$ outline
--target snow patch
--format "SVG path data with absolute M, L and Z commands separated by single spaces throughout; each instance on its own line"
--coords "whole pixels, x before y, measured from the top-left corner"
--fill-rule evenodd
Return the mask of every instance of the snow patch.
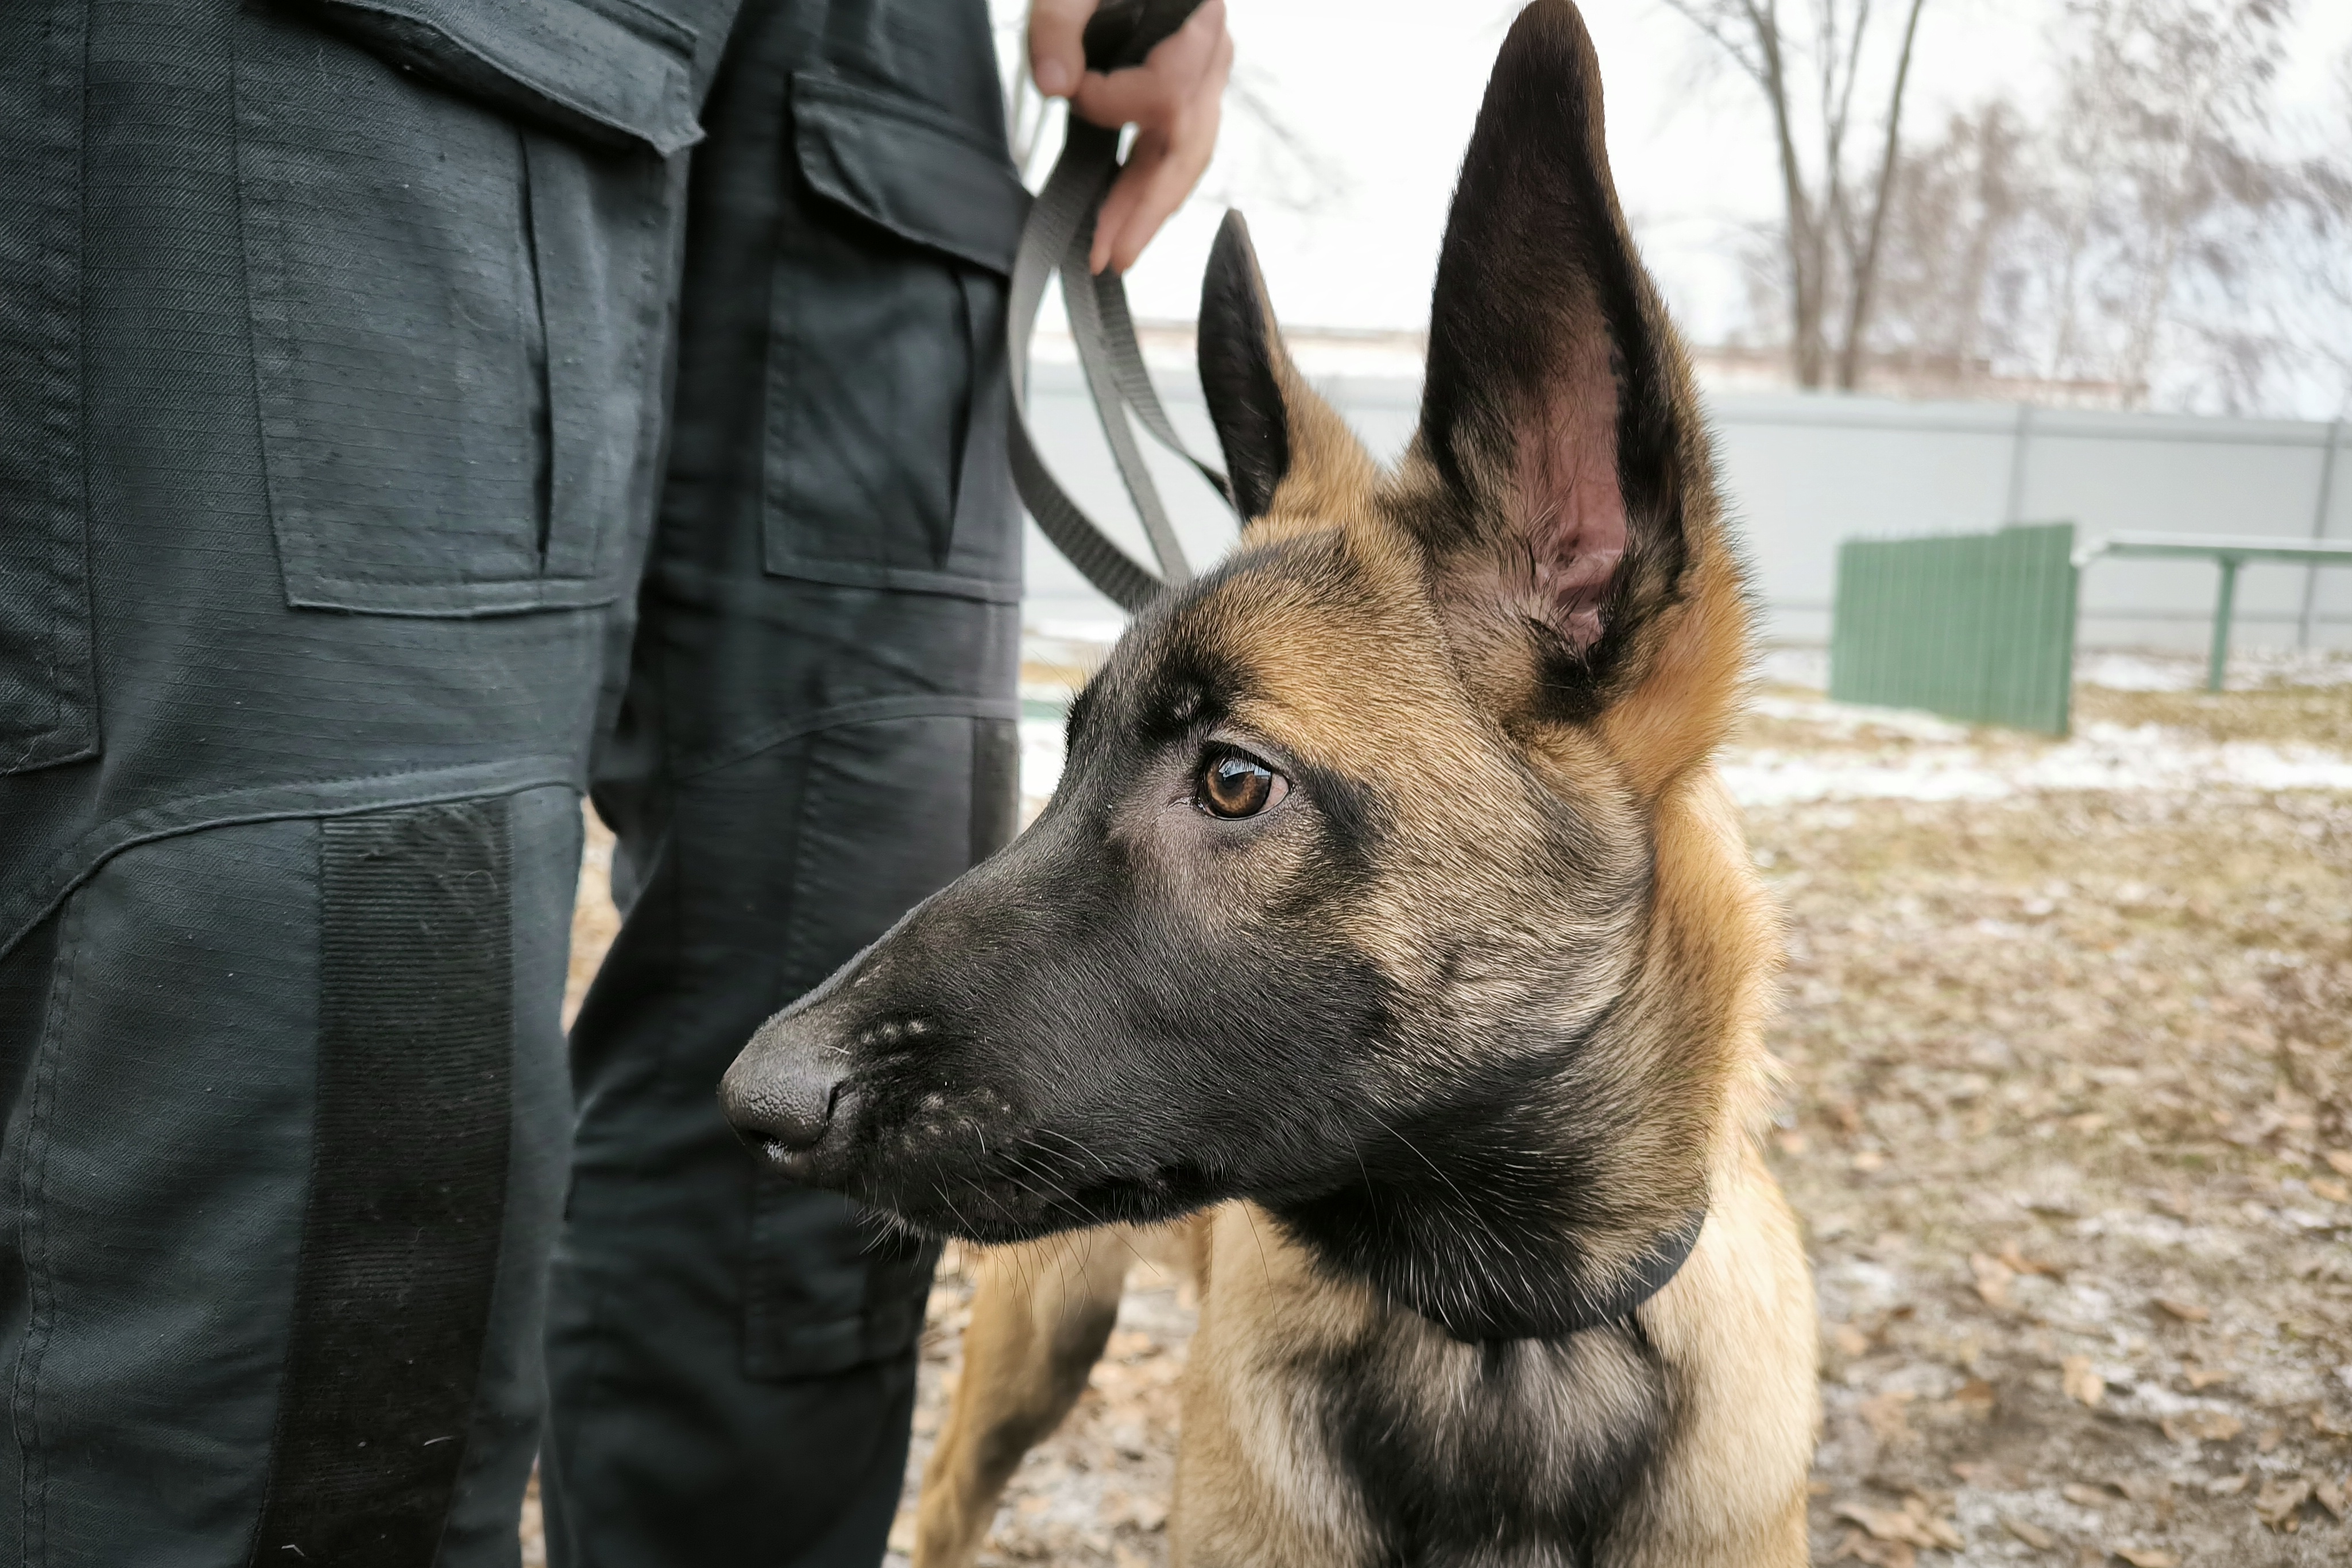
M 1836 800 L 1989 800 L 2037 792 L 2192 790 L 2218 788 L 2352 791 L 2352 758 L 2303 744 L 2278 747 L 2254 742 L 2212 743 L 2152 725 L 2131 727 L 2097 722 L 2071 740 L 2039 748 L 2000 752 L 1971 745 L 1920 746 L 1900 755 L 1870 757 L 1764 748 L 1727 750 L 1720 769 L 1734 797 L 1744 805 L 1767 806 Z
M 1802 687 L 1819 691 L 1826 690 L 1829 683 L 1829 656 L 1826 648 L 1783 647 L 1768 650 L 1757 663 L 1756 671 L 1759 677 L 1767 684 Z

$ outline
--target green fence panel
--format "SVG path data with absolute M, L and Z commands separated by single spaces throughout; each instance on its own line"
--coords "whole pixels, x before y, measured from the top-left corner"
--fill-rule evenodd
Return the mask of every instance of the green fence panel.
M 2072 561 L 2073 524 L 2016 525 L 1991 534 L 1846 541 L 1840 546 L 1832 627 L 1831 695 L 1840 701 L 1923 709 L 1967 722 L 1996 724 L 2062 736 L 2068 733 L 2078 573 Z

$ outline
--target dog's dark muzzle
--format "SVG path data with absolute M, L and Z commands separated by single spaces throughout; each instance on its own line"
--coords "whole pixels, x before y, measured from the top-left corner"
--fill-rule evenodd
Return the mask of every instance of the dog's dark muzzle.
M 743 1141 L 782 1173 L 798 1181 L 821 1186 L 837 1185 L 862 1101 L 849 1072 L 850 1053 L 818 1009 L 805 1008 L 777 1015 L 761 1028 L 722 1079 L 719 1096 L 723 1114 Z

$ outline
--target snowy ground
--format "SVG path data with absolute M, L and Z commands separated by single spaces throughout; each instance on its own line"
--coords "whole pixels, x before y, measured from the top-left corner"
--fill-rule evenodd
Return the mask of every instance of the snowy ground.
M 2352 661 L 2241 658 L 2229 694 L 2205 695 L 2198 660 L 2086 655 L 2074 738 L 2061 743 L 1823 701 L 1819 654 L 1768 659 L 1751 719 L 1724 758 L 1761 869 L 1789 913 L 1790 960 L 1774 1041 L 1791 1080 L 1770 1153 L 1807 1225 L 1822 1309 L 1826 1427 L 1815 1479 L 1815 1560 L 1884 1564 L 2318 1565 L 2352 1559 Z M 1151 1566 L 1166 1562 L 1164 1508 L 1189 1306 L 1169 1281 L 1137 1280 L 1108 1354 L 1071 1419 L 1015 1476 L 987 1561 Z M 1033 643 L 1024 674 L 1024 792 L 1040 805 L 1060 761 L 1055 706 L 1098 653 L 1068 639 Z M 919 1468 L 953 1385 L 971 1278 L 952 1251 L 934 1290 L 915 1446 Z M 583 980 L 611 927 L 592 850 L 574 954 Z

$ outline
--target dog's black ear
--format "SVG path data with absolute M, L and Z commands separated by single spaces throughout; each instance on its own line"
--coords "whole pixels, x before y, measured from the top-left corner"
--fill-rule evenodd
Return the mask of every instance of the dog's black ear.
M 1675 597 L 1685 563 L 1684 480 L 1694 461 L 1704 470 L 1678 346 L 1633 247 L 1616 199 L 1606 158 L 1599 67 L 1582 19 L 1568 0 L 1537 0 L 1519 15 L 1502 47 L 1461 172 L 1436 275 L 1420 433 L 1408 460 L 1402 514 L 1429 546 L 1440 605 L 1474 643 L 1532 643 L 1536 685 L 1564 717 L 1592 710 L 1651 615 Z
M 1204 278 L 1197 340 L 1199 373 L 1211 418 L 1219 436 L 1236 509 L 1246 522 L 1264 517 L 1277 508 L 1312 510 L 1334 500 L 1329 486 L 1368 485 L 1373 475 L 1370 458 L 1334 411 L 1308 388 L 1286 353 L 1243 216 L 1229 210 L 1214 241 Z
M 1208 409 L 1222 446 L 1235 507 L 1245 519 L 1264 516 L 1290 465 L 1288 431 L 1275 361 L 1283 351 L 1258 265 L 1241 213 L 1229 210 L 1214 240 L 1204 277 L 1197 338 L 1199 373 Z

